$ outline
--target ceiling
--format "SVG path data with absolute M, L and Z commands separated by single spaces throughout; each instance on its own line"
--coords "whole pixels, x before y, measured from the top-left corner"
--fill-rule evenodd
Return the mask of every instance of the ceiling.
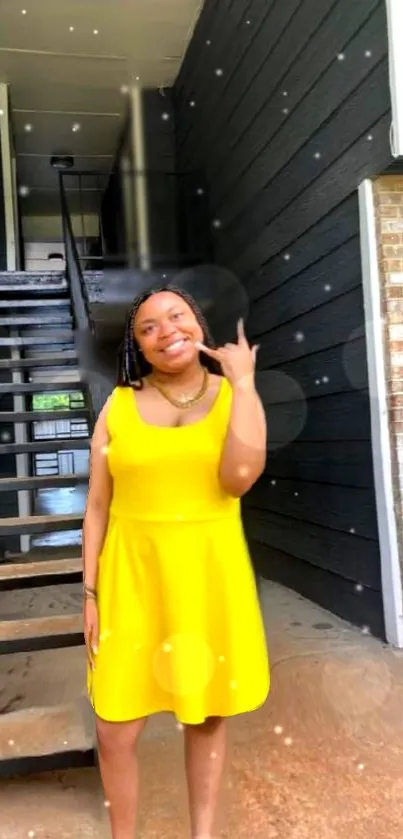
M 112 164 L 127 107 L 127 86 L 137 81 L 144 87 L 161 87 L 173 85 L 201 7 L 201 0 L 69 0 L 2 0 L 0 7 L 0 81 L 9 84 L 11 116 L 17 160 L 17 173 L 21 193 L 21 208 L 23 215 L 35 214 L 50 215 L 59 209 L 56 176 L 49 163 L 51 154 L 73 154 L 77 169 L 95 170 L 106 175 Z M 85 196 L 88 210 L 96 206 L 96 183 Z

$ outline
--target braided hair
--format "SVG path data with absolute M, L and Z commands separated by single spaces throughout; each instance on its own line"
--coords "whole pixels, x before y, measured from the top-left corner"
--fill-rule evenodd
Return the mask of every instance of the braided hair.
M 214 348 L 215 346 L 205 319 L 199 307 L 193 297 L 187 292 L 169 284 L 154 288 L 140 294 L 134 300 L 126 324 L 124 336 L 118 355 L 118 368 L 117 385 L 123 387 L 133 387 L 138 390 L 143 389 L 143 379 L 151 370 L 151 366 L 142 354 L 134 335 L 134 320 L 141 305 L 154 294 L 167 291 L 174 293 L 188 304 L 203 332 L 203 343 L 210 348 Z M 221 375 L 221 369 L 219 363 L 207 356 L 202 354 L 201 363 L 212 373 Z

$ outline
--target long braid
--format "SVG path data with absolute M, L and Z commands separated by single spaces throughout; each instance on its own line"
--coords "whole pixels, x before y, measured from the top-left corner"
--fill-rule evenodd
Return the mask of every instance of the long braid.
M 214 349 L 215 346 L 206 321 L 199 307 L 193 297 L 187 292 L 170 284 L 167 284 L 147 291 L 137 296 L 134 300 L 127 319 L 123 341 L 119 352 L 118 373 L 117 385 L 122 386 L 129 386 L 139 389 L 143 389 L 143 378 L 151 371 L 151 367 L 142 355 L 134 335 L 133 325 L 135 317 L 139 308 L 148 298 L 157 293 L 169 291 L 177 295 L 189 305 L 203 331 L 203 340 L 206 346 Z M 205 355 L 202 360 L 203 365 L 212 373 L 221 373 L 220 364 Z

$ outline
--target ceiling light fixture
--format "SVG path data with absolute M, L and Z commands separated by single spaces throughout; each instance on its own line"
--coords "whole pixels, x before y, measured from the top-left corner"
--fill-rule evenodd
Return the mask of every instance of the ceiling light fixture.
M 65 155 L 53 155 L 50 159 L 50 165 L 54 168 L 63 170 L 72 168 L 74 165 L 74 158 L 69 155 L 63 156 Z
M 30 123 L 26 124 L 25 123 L 24 130 L 28 133 L 32 131 L 32 124 L 28 124 Z
M 80 123 L 74 123 L 72 127 L 72 131 L 75 133 L 79 131 L 81 127 Z

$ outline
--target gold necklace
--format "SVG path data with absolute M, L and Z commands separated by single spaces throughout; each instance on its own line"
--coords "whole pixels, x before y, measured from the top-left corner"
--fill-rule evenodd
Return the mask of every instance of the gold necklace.
M 176 398 L 172 397 L 163 386 L 156 382 L 152 376 L 149 377 L 149 381 L 170 404 L 177 408 L 186 409 L 190 408 L 200 401 L 204 396 L 207 390 L 209 383 L 209 377 L 207 369 L 204 367 L 203 376 L 203 381 L 199 390 L 195 395 L 191 396 L 184 394 Z

